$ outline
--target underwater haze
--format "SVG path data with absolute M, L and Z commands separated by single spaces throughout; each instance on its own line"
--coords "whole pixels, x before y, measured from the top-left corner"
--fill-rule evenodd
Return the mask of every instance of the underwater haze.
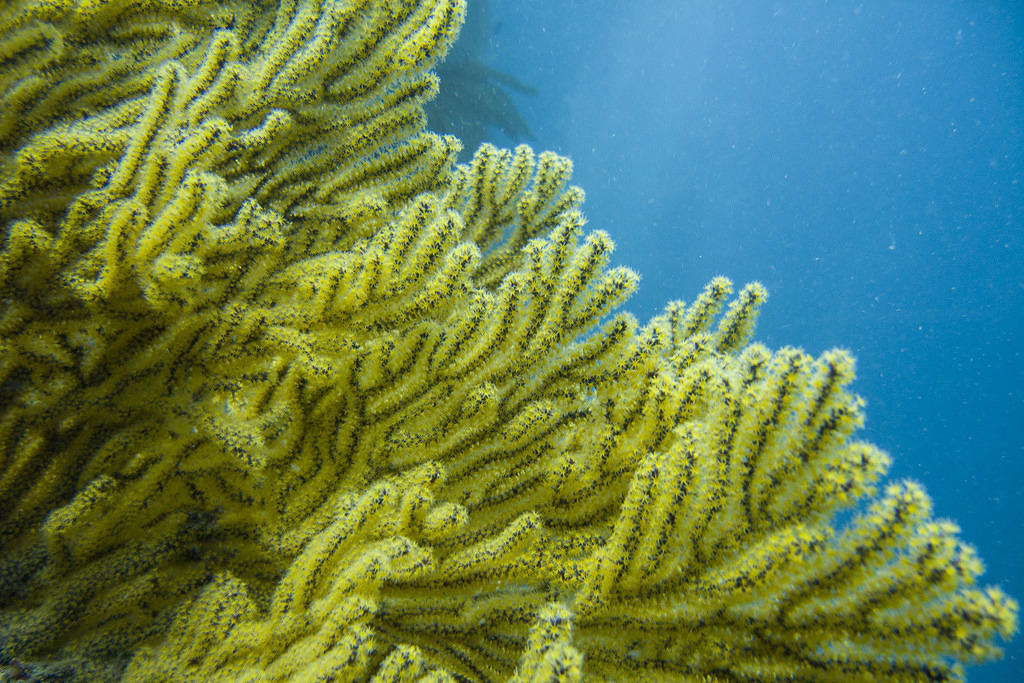
M 955 519 L 987 563 L 986 581 L 1024 598 L 1024 239 L 1024 2 L 893 2 L 701 0 L 493 0 L 486 62 L 536 91 L 509 91 L 538 149 L 553 149 L 574 159 L 576 183 L 586 189 L 589 228 L 608 230 L 618 245 L 615 260 L 639 270 L 644 280 L 628 307 L 644 320 L 672 299 L 693 299 L 714 275 L 765 283 L 771 295 L 761 315 L 757 337 L 772 346 L 797 345 L 817 354 L 835 345 L 851 349 L 858 358 L 857 392 L 868 400 L 865 437 L 893 455 L 892 477 L 921 480 L 934 499 L 937 515 Z M 1024 637 L 1018 635 L 1001 662 L 967 670 L 970 681 L 1018 681 L 1024 662 Z M 516 142 L 497 128 L 492 139 L 505 146 Z

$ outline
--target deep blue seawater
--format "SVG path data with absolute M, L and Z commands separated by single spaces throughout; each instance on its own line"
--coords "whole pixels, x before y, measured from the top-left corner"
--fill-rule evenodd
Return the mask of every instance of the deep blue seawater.
M 893 455 L 892 478 L 913 478 L 926 484 L 940 516 L 955 519 L 986 561 L 985 583 L 998 583 L 1019 599 L 1024 598 L 1024 43 L 1024 2 L 791 0 L 772 3 L 743 0 L 493 0 L 488 61 L 538 89 L 538 94 L 515 96 L 539 148 L 553 149 L 575 160 L 575 181 L 586 190 L 589 228 L 607 230 L 618 244 L 615 261 L 635 267 L 643 276 L 640 290 L 627 306 L 645 320 L 671 299 L 692 300 L 711 277 L 724 273 L 738 283 L 761 280 L 771 291 L 756 335 L 771 346 L 798 345 L 816 354 L 835 345 L 851 349 L 859 359 L 856 390 L 868 400 L 866 437 Z M 1000 662 L 967 671 L 970 681 L 1024 681 L 1024 636 L 1017 636 Z M 495 133 L 497 144 L 513 144 Z

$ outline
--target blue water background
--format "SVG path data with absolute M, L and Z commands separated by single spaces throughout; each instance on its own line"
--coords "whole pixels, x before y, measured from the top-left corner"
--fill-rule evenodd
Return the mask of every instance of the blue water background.
M 984 579 L 1024 599 L 1024 357 L 1024 239 L 1024 2 L 896 2 L 700 0 L 494 0 L 488 60 L 539 90 L 538 95 L 515 97 L 541 148 L 553 149 L 574 159 L 576 182 L 586 190 L 589 228 L 607 230 L 617 242 L 616 261 L 637 268 L 644 280 L 628 307 L 644 320 L 672 299 L 692 300 L 713 275 L 764 282 L 772 294 L 760 320 L 757 337 L 773 346 L 798 345 L 816 354 L 835 345 L 851 349 L 859 359 L 856 390 L 868 400 L 866 437 L 894 455 L 893 478 L 913 478 L 926 484 L 939 516 L 955 518 L 987 563 Z M 1024 637 L 1015 639 L 1002 662 L 968 670 L 971 681 L 1018 681 L 1024 661 Z

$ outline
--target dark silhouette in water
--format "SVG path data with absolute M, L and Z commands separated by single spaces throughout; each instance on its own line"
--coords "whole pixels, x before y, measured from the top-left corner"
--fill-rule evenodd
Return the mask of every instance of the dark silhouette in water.
M 536 90 L 509 74 L 488 66 L 484 61 L 488 42 L 493 34 L 488 0 L 469 0 L 465 24 L 456 43 L 443 63 L 439 64 L 436 70 L 441 82 L 440 95 L 426 106 L 430 128 L 441 133 L 450 133 L 460 138 L 465 145 L 459 159 L 467 160 L 480 145 L 493 136 L 493 130 L 498 130 L 513 141 L 534 140 L 533 136 L 510 95 L 510 90 L 529 95 L 536 95 Z

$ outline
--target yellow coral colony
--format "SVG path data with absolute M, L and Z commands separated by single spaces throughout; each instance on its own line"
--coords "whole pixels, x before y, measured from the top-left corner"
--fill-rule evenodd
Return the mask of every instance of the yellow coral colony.
M 888 459 L 852 437 L 862 420 L 849 356 L 836 350 L 818 358 L 750 343 L 753 321 L 766 293 L 756 284 L 732 296 L 729 282 L 716 279 L 691 305 L 675 304 L 644 327 L 615 309 L 635 287 L 631 270 L 608 267 L 610 238 L 582 231 L 581 191 L 568 185 L 570 162 L 553 155 L 482 147 L 468 166 L 453 165 L 459 142 L 425 132 L 421 105 L 437 91 L 430 70 L 458 33 L 464 0 L 4 0 L 0 5 L 0 298 L 0 663 L 11 677 L 168 681 L 457 680 L 956 680 L 960 663 L 988 660 L 1015 627 L 1016 604 L 998 589 L 974 586 L 982 565 L 951 523 L 932 519 L 928 499 L 913 482 L 887 485 L 872 499 Z M 834 512 L 858 503 L 839 525 Z

